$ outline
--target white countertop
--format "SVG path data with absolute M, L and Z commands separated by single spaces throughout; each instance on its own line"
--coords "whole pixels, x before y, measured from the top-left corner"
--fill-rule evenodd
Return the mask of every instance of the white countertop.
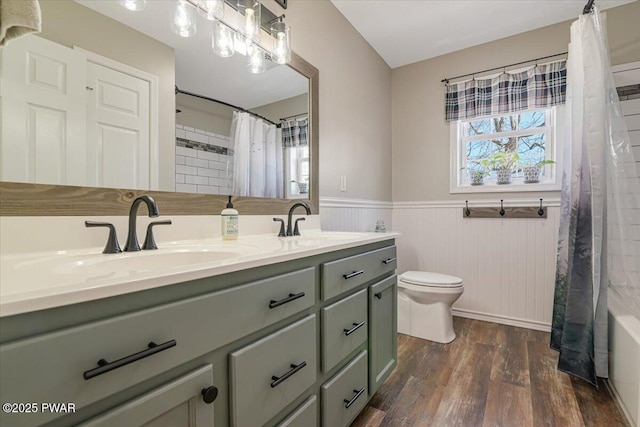
M 159 250 L 116 254 L 102 254 L 102 248 L 6 255 L 0 256 L 0 317 L 13 315 L 120 295 L 276 263 L 315 255 L 395 238 L 399 233 L 359 233 L 323 232 L 319 230 L 307 230 L 303 236 L 280 238 L 273 235 L 244 236 L 234 241 L 224 241 L 220 238 L 166 242 L 158 241 Z

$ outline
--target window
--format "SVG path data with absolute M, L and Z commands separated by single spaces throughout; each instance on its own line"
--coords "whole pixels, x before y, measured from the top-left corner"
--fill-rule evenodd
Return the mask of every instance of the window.
M 288 176 L 290 185 L 288 187 L 286 197 L 291 199 L 300 198 L 308 198 L 309 186 L 309 147 L 307 146 L 285 148 L 285 156 L 288 162 L 286 163 L 287 172 L 286 176 Z
M 543 109 L 535 109 L 499 115 L 460 120 L 451 122 L 451 193 L 533 191 L 560 190 L 560 185 L 557 169 L 559 158 L 556 143 L 559 139 L 559 129 L 556 125 L 564 107 L 559 106 Z M 503 159 L 510 159 L 514 163 L 509 184 L 498 184 L 498 170 Z M 546 164 L 540 166 L 540 176 L 537 183 L 525 183 L 523 168 L 527 166 L 534 166 L 546 161 Z

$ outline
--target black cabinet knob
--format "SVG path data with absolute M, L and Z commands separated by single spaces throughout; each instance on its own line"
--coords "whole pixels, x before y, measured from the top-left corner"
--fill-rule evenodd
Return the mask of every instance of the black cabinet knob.
M 218 395 L 218 391 L 217 387 L 213 386 L 211 386 L 201 390 L 201 392 L 205 403 L 210 404 L 214 402 Z

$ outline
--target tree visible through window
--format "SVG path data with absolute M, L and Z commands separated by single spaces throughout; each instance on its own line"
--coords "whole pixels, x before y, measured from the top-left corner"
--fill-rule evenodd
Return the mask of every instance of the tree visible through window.
M 533 110 L 460 122 L 460 148 L 464 153 L 461 159 L 462 182 L 468 182 L 474 172 L 485 172 L 488 177 L 495 177 L 495 171 L 491 161 L 497 153 L 517 153 L 518 164 L 514 171 L 513 177 L 522 177 L 521 166 L 526 165 L 534 165 L 546 160 L 553 160 L 548 150 L 551 136 L 550 109 L 545 110 Z

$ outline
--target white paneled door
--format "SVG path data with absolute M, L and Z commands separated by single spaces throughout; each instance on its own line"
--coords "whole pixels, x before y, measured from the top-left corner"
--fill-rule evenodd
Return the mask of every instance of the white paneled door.
M 85 132 L 85 56 L 81 53 L 36 36 L 29 36 L 14 40 L 0 50 L 0 103 L 2 112 L 0 138 L 0 181 L 33 182 L 51 184 L 85 185 L 87 179 Z
M 142 189 L 150 189 L 150 174 L 149 162 L 150 154 L 150 101 L 150 82 L 99 64 L 87 61 L 87 106 L 88 156 L 91 172 L 90 185 L 113 188 Z
M 0 136 L 0 180 L 4 181 L 136 189 L 157 189 L 157 139 L 152 143 L 153 125 L 151 111 L 157 111 L 155 91 L 157 86 L 157 78 L 130 67 L 81 49 L 72 49 L 33 35 L 14 40 L 0 50 L 0 106 L 2 114 Z

